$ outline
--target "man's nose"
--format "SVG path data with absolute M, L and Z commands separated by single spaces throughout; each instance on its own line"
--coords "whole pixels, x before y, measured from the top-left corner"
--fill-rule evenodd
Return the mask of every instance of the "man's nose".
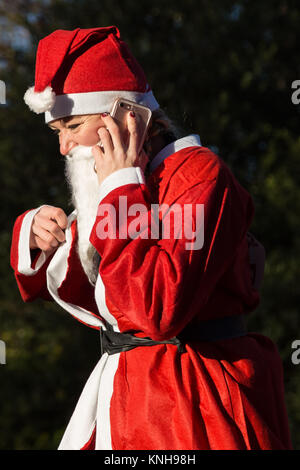
M 76 143 L 72 138 L 69 133 L 68 130 L 65 129 L 61 130 L 61 131 L 59 135 L 60 153 L 65 156 L 66 155 L 70 152 L 70 150 L 74 148 L 77 144 Z

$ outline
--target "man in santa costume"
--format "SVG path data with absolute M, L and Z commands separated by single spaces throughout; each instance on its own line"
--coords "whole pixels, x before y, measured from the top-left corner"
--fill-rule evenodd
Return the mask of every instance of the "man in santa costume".
M 249 231 L 254 212 L 251 196 L 242 188 L 224 162 L 201 144 L 198 135 L 179 136 L 160 108 L 147 82 L 144 72 L 122 40 L 116 27 L 54 31 L 39 42 L 36 64 L 35 85 L 26 92 L 24 99 L 31 109 L 38 113 L 45 112 L 46 123 L 58 134 L 61 153 L 66 156 L 66 175 L 72 191 L 74 210 L 68 217 L 62 209 L 46 205 L 27 211 L 18 217 L 14 227 L 11 255 L 11 262 L 22 297 L 26 302 L 38 298 L 52 299 L 79 321 L 100 331 L 102 348 L 97 365 L 89 377 L 61 441 L 59 449 L 91 449 L 144 450 L 173 449 L 181 450 L 224 449 L 290 449 L 291 445 L 284 396 L 281 360 L 273 343 L 263 335 L 247 332 L 244 319 L 259 303 L 258 285 L 252 276 L 251 247 L 257 243 Z M 183 230 L 180 237 L 171 230 L 171 237 L 153 236 L 149 222 L 153 204 L 166 208 L 190 206 L 192 226 L 197 228 L 197 207 L 204 207 L 203 246 L 195 248 Z M 109 112 L 118 96 L 149 107 L 153 113 L 150 127 L 141 153 L 137 117 L 133 112 L 127 115 L 127 141 Z M 122 212 L 124 199 L 128 208 L 139 206 L 147 209 L 139 220 L 139 233 L 133 238 L 127 230 L 135 215 L 129 211 L 126 218 Z M 109 222 L 113 214 L 106 208 L 114 208 L 115 236 L 104 236 L 99 229 Z M 166 213 L 160 213 L 159 225 L 163 225 Z

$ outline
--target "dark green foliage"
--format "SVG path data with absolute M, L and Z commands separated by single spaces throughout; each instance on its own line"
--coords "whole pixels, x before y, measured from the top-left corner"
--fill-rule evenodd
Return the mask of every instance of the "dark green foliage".
M 294 446 L 300 448 L 300 365 L 293 365 L 291 343 L 300 337 L 299 322 L 300 234 L 300 108 L 291 102 L 292 82 L 300 78 L 299 46 L 300 42 L 300 9 L 297 1 L 264 0 L 260 2 L 219 0 L 151 1 L 126 0 L 122 2 L 91 0 L 0 0 L 0 79 L 5 81 L 7 89 L 7 105 L 0 105 L 0 153 L 1 197 L 0 254 L 1 258 L 0 337 L 7 345 L 7 365 L 0 365 L 0 449 L 55 449 L 85 382 L 98 358 L 98 338 L 96 332 L 83 326 L 53 303 L 40 301 L 28 304 L 22 303 L 9 264 L 9 254 L 12 226 L 17 215 L 42 203 L 56 205 L 69 212 L 69 197 L 64 177 L 64 163 L 59 154 L 56 139 L 45 126 L 42 117 L 30 112 L 23 101 L 23 95 L 27 87 L 33 84 L 35 55 L 38 40 L 56 29 L 84 28 L 116 24 L 144 68 L 157 99 L 170 116 L 187 129 L 200 134 L 203 145 L 210 147 L 226 161 L 242 184 L 252 194 L 256 208 L 252 231 L 266 248 L 267 260 L 261 303 L 250 319 L 250 328 L 271 337 L 277 344 L 283 361 L 287 404 Z

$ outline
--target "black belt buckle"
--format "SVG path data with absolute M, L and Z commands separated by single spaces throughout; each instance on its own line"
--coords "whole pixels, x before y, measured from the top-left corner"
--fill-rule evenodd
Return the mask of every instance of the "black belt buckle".
M 110 355 L 122 352 L 128 351 L 137 347 L 142 346 L 150 346 L 160 344 L 173 344 L 177 346 L 179 352 L 184 352 L 184 346 L 179 339 L 175 337 L 168 340 L 160 341 L 155 341 L 150 338 L 145 338 L 137 337 L 131 334 L 127 333 L 120 333 L 114 331 L 111 325 L 107 325 L 107 329 L 100 328 L 100 348 L 101 354 L 106 353 Z
M 244 315 L 237 315 L 233 316 L 228 316 L 206 321 L 199 324 L 196 328 L 190 325 L 176 336 L 167 340 L 157 341 L 147 337 L 138 337 L 128 333 L 115 332 L 112 326 L 107 323 L 106 329 L 100 328 L 100 346 L 101 356 L 105 353 L 110 355 L 131 350 L 140 346 L 151 346 L 161 344 L 172 344 L 176 345 L 179 352 L 182 353 L 186 351 L 185 344 L 191 342 L 209 342 L 234 338 L 246 335 L 247 331 L 245 323 Z

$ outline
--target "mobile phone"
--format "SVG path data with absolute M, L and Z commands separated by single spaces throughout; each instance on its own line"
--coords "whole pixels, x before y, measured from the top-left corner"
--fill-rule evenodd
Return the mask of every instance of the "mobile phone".
M 118 98 L 114 103 L 110 114 L 114 119 L 120 127 L 122 135 L 126 138 L 127 124 L 127 118 L 128 112 L 134 111 L 138 124 L 138 130 L 140 137 L 140 141 L 138 151 L 140 151 L 144 143 L 145 138 L 152 114 L 152 111 L 148 107 L 144 106 L 123 98 Z

